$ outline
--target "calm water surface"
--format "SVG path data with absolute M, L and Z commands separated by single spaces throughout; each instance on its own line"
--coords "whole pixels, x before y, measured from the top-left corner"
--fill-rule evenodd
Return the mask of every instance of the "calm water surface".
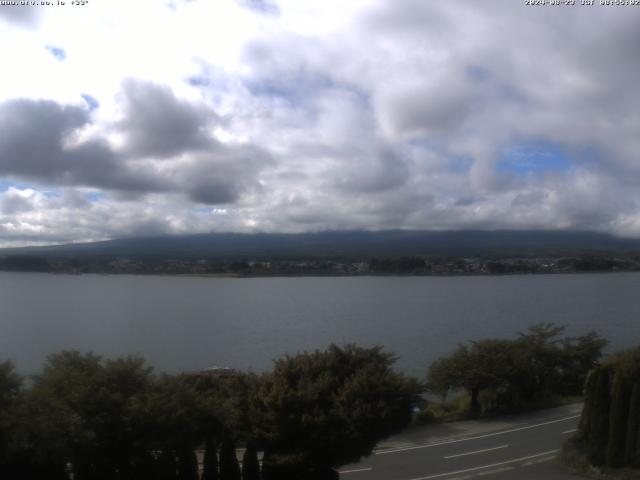
M 535 323 L 545 321 L 567 324 L 569 335 L 595 329 L 608 338 L 615 349 L 640 344 L 640 273 L 477 277 L 358 277 L 320 278 L 218 278 L 28 274 L 0 273 L 0 359 L 11 358 L 22 372 L 37 372 L 47 354 L 69 348 L 110 356 L 134 353 L 143 354 L 156 369 L 175 372 L 221 365 L 257 371 L 269 368 L 273 359 L 282 354 L 324 347 L 331 342 L 356 342 L 363 345 L 382 345 L 399 356 L 397 368 L 422 377 L 431 361 L 448 352 L 459 342 L 487 337 L 509 337 Z

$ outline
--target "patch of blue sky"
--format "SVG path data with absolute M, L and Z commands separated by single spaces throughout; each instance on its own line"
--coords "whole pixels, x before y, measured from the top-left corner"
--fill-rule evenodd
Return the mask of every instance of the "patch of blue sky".
M 471 65 L 466 68 L 465 73 L 471 80 L 481 82 L 489 79 L 490 75 L 489 71 L 481 66 L 475 65 Z
M 207 215 L 212 214 L 214 211 L 215 210 L 211 207 L 197 207 L 199 208 L 194 208 L 193 211 L 198 214 L 202 214 Z
M 564 172 L 570 170 L 575 163 L 571 155 L 561 145 L 546 141 L 534 141 L 513 144 L 503 149 L 498 166 L 499 171 L 509 172 L 519 175 L 539 174 L 547 172 Z
M 47 187 L 43 187 L 42 185 L 27 183 L 11 180 L 4 179 L 0 179 L 0 192 L 5 192 L 12 188 L 20 190 L 25 190 L 30 189 L 38 192 L 46 197 L 50 198 L 59 197 L 61 193 L 57 190 Z
M 240 0 L 240 4 L 243 6 L 261 14 L 276 15 L 280 15 L 280 10 L 277 4 L 271 1 L 267 0 Z
M 187 83 L 191 86 L 196 87 L 207 87 L 213 85 L 213 80 L 205 74 L 198 75 L 194 75 L 186 78 Z
M 301 104 L 310 99 L 314 98 L 318 93 L 331 88 L 340 88 L 343 86 L 338 85 L 330 78 L 326 76 L 313 75 L 303 72 L 297 72 L 289 75 L 284 75 L 280 77 L 261 81 L 249 81 L 245 83 L 246 88 L 255 96 L 277 97 L 288 101 L 293 104 Z
M 49 190 L 44 190 L 40 192 L 46 197 L 49 198 L 56 198 L 61 196 L 60 192 L 55 190 L 47 189 Z
M 81 96 L 87 105 L 90 111 L 92 111 L 96 109 L 100 106 L 99 102 L 92 96 L 88 94 L 82 92 Z
M 56 60 L 60 61 L 64 61 L 66 58 L 66 51 L 60 47 L 56 47 L 51 45 L 48 45 L 45 47 L 50 54 L 53 55 Z
M 105 197 L 105 193 L 103 192 L 95 191 L 93 192 L 89 192 L 85 194 L 85 198 L 90 202 L 92 203 L 96 203 L 101 202 Z
M 22 190 L 31 188 L 35 189 L 33 185 L 21 182 L 14 181 L 12 180 L 0 179 L 0 191 L 4 192 L 8 190 L 12 187 L 18 189 Z

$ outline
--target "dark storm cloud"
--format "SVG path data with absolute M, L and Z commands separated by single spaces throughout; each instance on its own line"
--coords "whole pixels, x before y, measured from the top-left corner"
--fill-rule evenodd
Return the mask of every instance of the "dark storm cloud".
M 74 186 L 86 186 L 112 190 L 129 199 L 148 193 L 183 193 L 194 202 L 206 204 L 226 204 L 236 202 L 243 193 L 257 192 L 261 188 L 257 178 L 262 169 L 271 164 L 271 158 L 261 149 L 247 144 L 223 145 L 200 134 L 198 121 L 206 119 L 205 109 L 196 108 L 175 99 L 169 90 L 153 85 L 133 85 L 128 81 L 126 89 L 127 95 L 133 94 L 136 100 L 128 105 L 128 118 L 135 131 L 136 146 L 147 153 L 180 153 L 189 155 L 171 160 L 144 160 L 128 151 L 114 151 L 105 140 L 99 138 L 83 141 L 76 141 L 77 131 L 91 123 L 89 111 L 75 106 L 63 106 L 53 101 L 11 100 L 0 104 L 0 175 L 23 178 L 51 184 Z M 158 135 L 164 133 L 174 139 L 176 145 L 170 145 L 166 138 L 152 138 L 153 131 Z M 169 116 L 162 119 L 152 118 L 153 114 Z M 176 124 L 181 120 L 187 123 L 187 127 Z M 178 132 L 168 128 L 174 124 Z M 202 152 L 193 153 L 196 148 Z
M 68 185 L 83 185 L 114 189 L 149 191 L 166 188 L 161 181 L 152 178 L 142 172 L 130 172 L 123 163 L 114 153 L 104 141 L 92 140 L 74 145 L 67 145 L 68 137 L 72 132 L 88 124 L 90 120 L 87 111 L 74 106 L 62 106 L 52 101 L 38 101 L 22 99 L 6 101 L 0 105 L 0 131 L 4 132 L 0 139 L 0 174 Z
M 210 205 L 235 203 L 243 193 L 261 193 L 262 187 L 258 180 L 260 173 L 265 169 L 273 166 L 274 162 L 266 152 L 259 148 L 251 146 L 223 147 L 213 154 L 203 154 L 195 156 L 187 162 L 182 164 L 180 171 L 176 173 L 177 181 L 181 184 L 189 199 L 195 202 Z
M 219 181 L 214 180 L 198 184 L 190 188 L 188 192 L 190 199 L 199 203 L 212 205 L 219 204 L 225 204 L 234 202 L 238 196 L 238 192 L 235 185 L 227 183 L 226 181 L 221 180 Z
M 127 137 L 127 150 L 133 155 L 143 157 L 165 158 L 191 151 L 215 148 L 217 142 L 207 133 L 206 129 L 210 123 L 218 118 L 214 111 L 203 105 L 196 105 L 177 98 L 169 87 L 135 80 L 128 80 L 123 83 L 122 100 L 124 107 L 124 117 L 117 125 Z

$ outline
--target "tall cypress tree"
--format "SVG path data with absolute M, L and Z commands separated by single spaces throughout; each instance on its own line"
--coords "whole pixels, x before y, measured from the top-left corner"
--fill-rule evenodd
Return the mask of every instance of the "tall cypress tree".
M 594 380 L 595 385 L 593 403 L 589 428 L 588 454 L 591 461 L 594 465 L 602 465 L 605 463 L 609 429 L 610 391 L 611 367 L 605 366 L 597 369 L 597 376 Z
M 257 455 L 257 450 L 253 444 L 248 444 L 245 451 L 243 456 L 242 469 L 242 480 L 260 480 L 260 472 L 259 463 Z
M 633 386 L 630 398 L 629 412 L 627 424 L 626 441 L 624 460 L 625 465 L 630 466 L 638 466 L 638 462 L 639 458 L 636 455 L 636 451 L 638 444 L 638 437 L 640 434 L 640 382 L 636 381 Z
M 606 465 L 613 467 L 620 467 L 624 464 L 625 450 L 625 445 L 627 433 L 627 425 L 629 409 L 630 391 L 628 382 L 625 376 L 621 371 L 615 374 L 609 414 L 609 424 L 608 441 L 606 455 Z
M 177 467 L 175 455 L 173 451 L 169 449 L 162 450 L 162 452 L 158 460 L 159 475 L 159 479 L 164 480 L 177 480 Z
M 241 480 L 241 473 L 236 454 L 235 444 L 229 436 L 227 436 L 223 439 L 220 456 L 220 480 Z
M 193 448 L 186 447 L 181 450 L 178 461 L 178 480 L 199 480 L 197 457 Z
M 590 426 L 593 407 L 593 401 L 595 397 L 595 387 L 597 374 L 598 370 L 592 370 L 587 377 L 584 390 L 585 392 L 585 400 L 578 430 L 579 434 L 583 441 L 588 442 L 590 433 Z
M 203 462 L 203 469 L 202 480 L 219 480 L 218 461 L 215 441 L 209 437 L 205 443 L 205 452 Z

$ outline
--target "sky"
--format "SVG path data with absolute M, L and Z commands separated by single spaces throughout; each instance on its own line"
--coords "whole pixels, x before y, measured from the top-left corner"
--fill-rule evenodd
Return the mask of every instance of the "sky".
M 215 232 L 308 232 L 328 230 L 447 229 L 541 229 L 598 231 L 640 238 L 640 5 L 596 5 L 527 6 L 524 0 L 315 0 L 92 0 L 77 2 L 51 0 L 49 5 L 0 6 L 0 246 L 77 242 L 126 237 Z

